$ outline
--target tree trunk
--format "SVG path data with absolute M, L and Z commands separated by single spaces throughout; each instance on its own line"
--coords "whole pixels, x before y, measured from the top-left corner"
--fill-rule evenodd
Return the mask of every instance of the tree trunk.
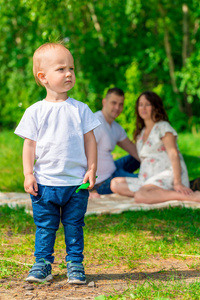
M 163 22 L 164 28 L 164 45 L 166 53 L 168 60 L 169 68 L 169 72 L 172 86 L 174 93 L 178 95 L 179 93 L 179 91 L 177 87 L 175 75 L 175 67 L 174 60 L 172 54 L 171 45 L 169 39 L 169 34 L 167 25 L 165 19 L 166 13 L 161 5 L 159 5 L 159 10 L 161 14 Z M 180 111 L 184 112 L 183 111 L 183 106 L 180 97 L 178 97 L 177 95 L 176 100 L 178 103 Z
M 189 29 L 188 25 L 189 11 L 188 6 L 185 4 L 182 5 L 183 17 L 183 37 L 182 54 L 182 60 L 183 68 L 186 64 L 186 61 L 189 55 Z M 185 89 L 184 94 L 184 104 L 185 112 L 190 118 L 192 115 L 192 108 L 190 104 L 187 100 L 187 94 Z
M 92 19 L 94 26 L 94 27 L 96 30 L 98 34 L 98 36 L 99 42 L 102 48 L 104 49 L 104 43 L 105 45 L 101 29 L 100 24 L 98 21 L 97 15 L 95 13 L 94 6 L 90 1 L 87 5 L 89 9 Z

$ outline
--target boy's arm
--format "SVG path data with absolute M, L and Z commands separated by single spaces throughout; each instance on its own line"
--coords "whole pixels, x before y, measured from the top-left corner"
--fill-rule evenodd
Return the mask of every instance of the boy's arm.
M 26 192 L 31 194 L 35 196 L 37 196 L 38 188 L 36 180 L 33 174 L 33 170 L 35 155 L 36 142 L 32 140 L 26 138 L 24 141 L 23 152 L 23 167 L 25 179 L 24 182 L 24 188 Z
M 87 166 L 88 168 L 83 180 L 83 183 L 86 183 L 89 179 L 90 184 L 89 189 L 92 189 L 95 183 L 96 179 L 97 161 L 97 149 L 96 140 L 94 135 L 93 130 L 85 134 L 84 135 L 84 140 L 85 152 L 87 160 Z

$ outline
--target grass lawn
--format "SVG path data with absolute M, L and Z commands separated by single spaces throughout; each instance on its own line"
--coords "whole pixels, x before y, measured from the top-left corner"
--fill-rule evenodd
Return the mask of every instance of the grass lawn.
M 95 290 L 102 293 L 98 296 L 90 299 L 128 299 L 149 300 L 186 299 L 200 299 L 200 258 L 199 254 L 200 240 L 200 217 L 199 210 L 184 208 L 170 208 L 162 210 L 127 212 L 117 215 L 86 216 L 85 239 L 84 262 L 87 276 L 92 280 L 101 283 L 105 276 L 107 284 L 101 285 Z M 18 287 L 19 299 L 23 289 L 23 280 L 26 276 L 31 265 L 34 261 L 33 253 L 34 249 L 34 236 L 35 228 L 32 217 L 24 212 L 23 208 L 11 209 L 6 206 L 0 206 L 0 252 L 1 256 L 0 265 L 0 290 L 4 287 L 11 292 Z M 65 250 L 63 226 L 58 230 L 55 248 L 55 255 L 57 263 L 53 268 L 56 280 L 52 287 L 56 287 L 65 278 L 66 268 L 64 260 Z M 114 287 L 114 283 L 120 284 L 120 278 L 128 283 L 120 293 Z M 37 292 L 42 292 L 43 287 L 35 283 L 34 287 Z M 104 290 L 110 284 L 112 290 L 105 294 Z M 1 280 L 6 280 L 2 285 Z
M 24 191 L 23 187 L 23 183 L 24 177 L 23 178 L 22 159 L 22 155 L 23 139 L 16 136 L 13 132 L 9 131 L 0 132 L 0 168 L 1 172 L 0 181 L 0 192 L 22 192 Z

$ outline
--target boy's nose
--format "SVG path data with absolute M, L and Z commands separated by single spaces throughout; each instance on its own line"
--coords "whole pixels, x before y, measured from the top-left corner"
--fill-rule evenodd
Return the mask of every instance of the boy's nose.
M 69 76 L 71 77 L 71 72 L 69 71 L 66 72 L 66 77 L 70 77 Z

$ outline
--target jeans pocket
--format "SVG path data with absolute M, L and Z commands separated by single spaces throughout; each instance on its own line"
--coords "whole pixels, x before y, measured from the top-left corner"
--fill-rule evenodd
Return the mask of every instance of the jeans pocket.
M 30 196 L 33 204 L 36 203 L 40 202 L 44 197 L 45 192 L 46 190 L 46 186 L 41 186 L 43 185 L 38 184 L 38 194 L 37 196 L 31 195 Z

